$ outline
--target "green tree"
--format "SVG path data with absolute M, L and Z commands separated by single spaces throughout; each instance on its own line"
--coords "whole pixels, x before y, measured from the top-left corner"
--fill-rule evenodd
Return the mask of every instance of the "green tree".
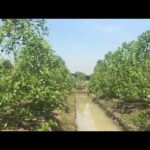
M 105 55 L 105 59 L 103 60 L 98 61 L 94 69 L 94 73 L 91 77 L 90 84 L 90 89 L 96 96 L 113 97 L 120 98 L 130 102 L 137 101 L 150 103 L 150 76 L 149 78 L 150 71 L 150 31 L 147 31 L 140 35 L 136 41 L 132 41 L 128 43 L 123 43 L 116 51 L 112 53 L 110 52 Z
M 0 108 L 0 112 L 5 113 L 8 107 L 12 110 L 11 114 L 5 118 L 5 122 L 0 125 L 1 128 L 8 126 L 8 127 L 15 126 L 22 124 L 27 120 L 31 123 L 38 119 L 38 117 L 42 116 L 48 124 L 55 125 L 54 118 L 52 115 L 52 111 L 58 109 L 66 109 L 66 96 L 70 93 L 72 86 L 72 80 L 71 75 L 64 62 L 62 58 L 55 54 L 48 42 L 44 39 L 44 35 L 48 32 L 44 27 L 45 26 L 43 20 L 21 19 L 10 20 L 10 19 L 3 20 L 3 21 L 0 32 L 1 42 L 2 44 L 1 51 L 7 55 L 9 53 L 14 56 L 15 66 L 15 70 L 10 59 L 8 61 L 5 57 L 0 59 Z M 33 126 L 33 124 L 30 125 Z
M 29 42 L 31 41 L 34 35 L 42 36 L 44 35 L 48 35 L 48 30 L 46 26 L 45 25 L 45 20 L 41 19 L 2 19 L 2 24 L 0 27 L 0 44 L 1 46 L 0 51 L 8 55 L 11 55 L 13 59 L 13 63 L 16 64 L 17 59 L 18 55 L 17 55 L 19 50 Z

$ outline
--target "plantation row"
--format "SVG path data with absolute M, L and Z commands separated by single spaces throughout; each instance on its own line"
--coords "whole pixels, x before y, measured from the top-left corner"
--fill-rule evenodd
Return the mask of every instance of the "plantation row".
M 58 109 L 62 110 L 62 109 L 66 108 L 65 103 L 66 97 L 69 93 L 71 89 L 73 84 L 71 75 L 64 62 L 61 57 L 57 56 L 48 43 L 44 38 L 48 35 L 48 31 L 44 20 L 26 19 L 3 19 L 0 28 L 0 48 L 1 52 L 0 65 L 0 116 L 1 120 L 0 127 L 2 129 L 11 127 L 15 127 L 22 126 L 28 122 L 30 127 L 35 125 L 34 129 L 41 129 L 51 126 L 57 126 L 56 123 L 51 115 L 54 110 Z M 37 125 L 37 122 L 44 117 L 44 121 Z
M 99 60 L 95 66 L 93 75 L 91 76 L 90 83 L 90 90 L 98 97 L 102 97 L 119 98 L 129 102 L 142 102 L 148 104 L 150 103 L 150 31 L 147 31 L 140 35 L 137 40 L 129 42 L 130 43 L 123 43 L 121 47 L 119 47 L 116 51 L 107 53 L 104 60 Z

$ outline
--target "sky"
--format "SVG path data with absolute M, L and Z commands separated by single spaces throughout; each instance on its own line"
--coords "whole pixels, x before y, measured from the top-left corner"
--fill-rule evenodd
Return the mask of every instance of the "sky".
M 109 51 L 115 51 L 119 47 L 120 47 L 123 42 L 129 42 L 133 40 L 136 40 L 139 35 L 143 32 L 150 29 L 150 19 L 46 19 L 48 27 L 50 31 L 49 35 L 47 39 L 52 47 L 56 51 L 56 55 L 57 54 L 63 58 L 67 66 L 72 73 L 78 71 L 86 73 L 88 75 L 92 74 L 94 67 L 99 59 L 104 59 L 105 54 Z
M 52 47 L 56 52 L 60 56 L 64 59 L 68 68 L 69 68 L 72 73 L 79 71 L 83 72 L 89 75 L 93 72 L 94 67 L 99 59 L 104 59 L 105 54 L 109 51 L 114 51 L 124 42 L 129 42 L 133 40 L 136 40 L 139 35 L 143 32 L 150 29 L 150 19 L 47 19 L 47 24 L 50 31 L 48 39 Z
M 50 32 L 48 40 L 53 48 L 56 52 L 56 54 L 60 55 L 64 60 L 67 66 L 72 73 L 79 71 L 89 74 L 93 73 L 94 66 L 99 59 L 104 59 L 105 54 L 109 51 L 114 51 L 124 42 L 129 42 L 133 40 L 136 40 L 139 35 L 143 32 L 150 29 L 150 19 L 47 19 L 47 24 L 49 28 Z

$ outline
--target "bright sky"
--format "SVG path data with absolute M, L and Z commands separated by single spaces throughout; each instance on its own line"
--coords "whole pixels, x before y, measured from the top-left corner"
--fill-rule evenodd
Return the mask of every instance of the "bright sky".
M 50 30 L 50 35 L 48 39 L 56 53 L 62 57 L 65 61 L 67 66 L 71 72 L 79 71 L 83 72 L 87 74 L 91 74 L 96 63 L 99 59 L 103 59 L 105 55 L 108 51 L 112 51 L 117 49 L 123 42 L 134 40 L 143 32 L 150 29 L 150 19 L 47 19 L 47 23 Z
M 62 57 L 66 63 L 67 67 L 69 68 L 72 73 L 79 71 L 83 72 L 90 75 L 93 71 L 94 67 L 99 59 L 103 59 L 105 55 L 108 51 L 113 51 L 117 49 L 122 43 L 134 40 L 143 32 L 150 29 L 150 19 L 46 19 L 50 32 L 48 39 L 49 42 L 58 55 Z M 1 25 L 1 20 L 0 23 Z

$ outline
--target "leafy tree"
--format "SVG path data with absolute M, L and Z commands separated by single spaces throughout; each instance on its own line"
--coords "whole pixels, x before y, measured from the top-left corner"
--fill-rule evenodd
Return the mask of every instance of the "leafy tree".
M 13 20 L 8 19 L 4 19 L 1 27 L 0 34 L 1 44 L 2 42 L 1 52 L 6 55 L 13 54 L 15 63 L 12 63 L 10 59 L 2 58 L 0 60 L 0 108 L 0 112 L 5 113 L 8 107 L 11 111 L 11 115 L 5 117 L 5 121 L 0 126 L 1 128 L 22 125 L 27 119 L 32 128 L 34 122 L 37 121 L 40 116 L 44 117 L 46 123 L 52 126 L 56 125 L 55 120 L 52 114 L 52 111 L 58 109 L 66 109 L 66 97 L 70 92 L 73 85 L 71 75 L 64 62 L 62 58 L 55 54 L 51 47 L 45 39 L 43 35 L 47 34 L 43 20 L 23 19 L 17 19 Z
M 84 89 L 85 87 L 85 76 L 87 75 L 81 72 L 76 72 L 74 73 L 75 79 L 75 87 L 78 89 Z
M 34 35 L 42 36 L 48 34 L 48 30 L 46 26 L 45 25 L 45 20 L 41 19 L 2 19 L 2 24 L 0 27 L 0 44 L 1 46 L 0 51 L 4 53 L 9 54 L 12 56 L 14 64 L 16 64 L 17 59 L 18 55 L 17 55 L 19 50 L 29 42 L 31 41 Z
M 110 52 L 106 55 L 104 60 L 102 60 L 98 61 L 94 69 L 94 73 L 91 77 L 90 84 L 90 90 L 94 93 L 99 97 L 103 96 L 104 97 L 114 97 L 123 99 L 130 102 L 137 101 L 150 103 L 150 76 L 149 78 L 150 71 L 150 31 L 147 31 L 140 35 L 136 41 L 132 41 L 128 43 L 123 43 L 121 47 L 119 47 L 114 53 Z

